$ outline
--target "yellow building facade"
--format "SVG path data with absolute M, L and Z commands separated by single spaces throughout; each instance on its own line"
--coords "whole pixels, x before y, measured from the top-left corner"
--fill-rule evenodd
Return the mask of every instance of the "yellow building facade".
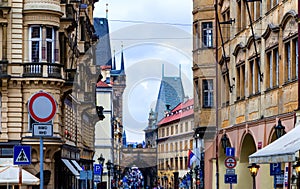
M 277 139 L 275 132 L 275 126 L 279 124 L 279 119 L 285 128 L 285 132 L 291 131 L 295 124 L 295 111 L 298 107 L 298 55 L 297 22 L 296 18 L 297 12 L 297 1 L 257 1 L 253 2 L 243 1 L 225 1 L 218 1 L 216 7 L 214 7 L 215 2 L 203 1 L 194 1 L 194 74 L 195 96 L 199 101 L 199 106 L 195 110 L 195 127 L 217 126 L 218 137 L 205 141 L 205 188 L 225 188 L 230 186 L 224 183 L 224 177 L 226 170 L 224 163 L 226 156 L 221 140 L 225 133 L 228 138 L 228 147 L 235 147 L 235 156 L 237 163 L 235 170 L 237 177 L 237 184 L 232 184 L 236 188 L 252 188 L 252 179 L 248 169 L 249 163 L 248 156 Z M 261 164 L 256 183 L 257 188 L 274 188 L 274 177 L 270 175 L 270 164 Z M 291 186 L 294 184 L 291 179 L 293 170 L 292 166 L 286 162 L 281 168 L 287 177 L 283 185 Z M 208 20 L 212 21 L 211 34 L 211 47 L 205 48 L 201 47 L 207 47 L 208 33 L 204 23 Z M 212 79 L 210 86 L 208 85 L 207 79 Z M 204 7 L 210 7 L 210 11 L 205 10 Z M 208 58 L 200 58 L 205 54 Z M 217 77 L 213 77 L 213 73 L 217 73 Z M 205 71 L 210 67 L 211 72 Z M 217 10 L 217 18 L 214 11 Z M 200 43 L 200 48 L 196 47 Z M 217 109 L 217 114 L 213 113 Z M 208 111 L 210 115 L 206 116 Z
M 31 164 L 23 167 L 34 175 L 39 176 L 41 162 L 44 162 L 44 188 L 79 188 L 83 182 L 79 180 L 79 171 L 84 170 L 92 170 L 94 150 L 94 125 L 98 121 L 95 108 L 95 87 L 98 76 L 94 62 L 92 45 L 96 40 L 93 25 L 93 13 L 94 1 L 45 1 L 41 0 L 33 1 L 4 0 L 0 2 L 0 35 L 1 103 L 1 117 L 0 138 L 1 158 L 13 158 L 13 145 L 31 145 Z M 47 123 L 53 126 L 53 137 L 44 137 L 44 160 L 40 159 L 39 139 L 32 136 L 32 126 L 36 122 L 28 112 L 28 103 L 31 96 L 40 91 L 46 92 L 55 98 L 57 110 L 53 120 Z M 92 185 L 91 180 L 87 185 Z

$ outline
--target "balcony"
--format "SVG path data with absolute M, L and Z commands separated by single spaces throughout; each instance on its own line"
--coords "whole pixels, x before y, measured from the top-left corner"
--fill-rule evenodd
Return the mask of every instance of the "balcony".
M 62 67 L 64 65 L 52 63 L 24 63 L 23 66 L 23 77 L 42 77 L 53 78 L 57 78 L 61 79 L 62 77 L 61 73 Z

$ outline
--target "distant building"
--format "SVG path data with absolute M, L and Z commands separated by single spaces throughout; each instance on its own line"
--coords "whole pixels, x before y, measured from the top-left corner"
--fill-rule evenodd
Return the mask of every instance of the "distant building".
M 179 69 L 179 76 L 177 77 L 166 77 L 164 74 L 164 64 L 162 67 L 162 78 L 156 104 L 155 111 L 151 110 L 149 114 L 148 122 L 148 126 L 144 129 L 146 145 L 152 146 L 154 148 L 156 147 L 157 133 L 157 122 L 161 120 L 165 116 L 165 112 L 170 110 L 176 107 L 179 103 L 183 102 L 185 96 L 184 93 L 181 76 L 181 69 Z
M 188 150 L 193 149 L 193 145 L 194 111 L 194 102 L 193 98 L 183 102 L 171 110 L 166 113 L 164 118 L 157 124 L 158 126 L 157 153 L 158 171 L 158 176 L 161 186 L 164 186 L 166 188 L 178 188 L 179 181 L 179 177 L 182 178 L 189 171 L 187 167 L 188 161 Z
M 120 149 L 122 146 L 122 140 L 123 128 L 122 121 L 123 93 L 125 89 L 126 85 L 126 78 L 124 62 L 124 58 L 123 51 L 121 53 L 121 58 L 120 69 L 116 71 L 116 67 L 115 56 L 112 61 L 109 32 L 108 22 L 106 18 L 94 18 L 96 32 L 99 38 L 99 42 L 96 46 L 96 64 L 97 68 L 102 75 L 99 79 L 96 89 L 97 101 L 97 106 L 103 106 L 103 115 L 105 116 L 104 120 L 98 123 L 96 128 L 95 137 L 95 153 L 94 157 L 95 163 L 99 163 L 97 159 L 100 157 L 101 153 L 106 160 L 110 160 L 114 165 L 119 166 L 120 164 Z M 107 182 L 107 177 L 105 178 Z

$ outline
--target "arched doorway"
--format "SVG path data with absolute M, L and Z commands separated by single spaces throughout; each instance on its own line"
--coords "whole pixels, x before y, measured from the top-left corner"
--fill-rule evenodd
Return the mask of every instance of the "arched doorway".
M 251 189 L 252 189 L 252 178 L 249 172 L 248 165 L 249 167 L 249 161 L 248 156 L 256 151 L 256 147 L 255 142 L 251 134 L 247 133 L 244 137 L 241 144 L 240 149 L 240 157 L 239 159 L 237 169 L 236 167 L 237 181 L 236 188 Z
M 229 184 L 225 184 L 224 180 L 225 180 L 224 176 L 226 173 L 225 161 L 226 156 L 225 151 L 226 149 L 223 148 L 222 142 L 220 142 L 219 145 L 219 174 L 220 172 L 219 177 L 220 183 L 219 181 L 220 188 L 229 188 Z M 228 137 L 227 146 L 228 147 L 232 147 L 230 140 L 230 136 L 227 134 L 226 136 Z M 223 134 L 222 138 L 224 136 Z

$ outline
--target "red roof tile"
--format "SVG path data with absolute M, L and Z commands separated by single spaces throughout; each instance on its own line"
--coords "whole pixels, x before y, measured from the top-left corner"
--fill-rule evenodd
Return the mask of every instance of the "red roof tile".
M 112 87 L 110 86 L 106 83 L 102 81 L 99 81 L 96 86 L 97 87 Z
M 161 120 L 158 124 L 158 126 L 169 123 L 176 120 L 190 116 L 194 114 L 194 110 L 193 107 L 194 101 L 193 99 L 189 99 L 189 100 L 180 104 L 176 107 Z

